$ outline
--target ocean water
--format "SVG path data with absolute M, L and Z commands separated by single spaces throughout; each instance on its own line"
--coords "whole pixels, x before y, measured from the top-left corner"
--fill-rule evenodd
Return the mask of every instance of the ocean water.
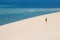
M 60 8 L 0 8 L 0 25 L 4 25 L 10 23 L 22 20 L 30 18 L 37 16 L 48 14 L 56 12 L 60 12 Z

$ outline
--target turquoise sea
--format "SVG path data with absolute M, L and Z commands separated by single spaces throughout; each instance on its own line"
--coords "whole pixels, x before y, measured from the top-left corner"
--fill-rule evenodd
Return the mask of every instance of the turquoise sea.
M 3 25 L 14 22 L 21 20 L 27 19 L 30 18 L 37 16 L 48 14 L 56 12 L 60 12 L 60 8 L 0 8 L 0 25 Z

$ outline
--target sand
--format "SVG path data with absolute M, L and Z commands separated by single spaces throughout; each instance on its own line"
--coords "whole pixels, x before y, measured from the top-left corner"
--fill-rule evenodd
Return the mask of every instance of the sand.
M 57 13 L 48 14 L 40 16 L 38 16 L 31 18 L 19 21 L 11 23 L 1 26 L 0 27 L 0 40 L 60 40 L 60 12 L 55 12 Z M 47 17 L 47 22 L 45 22 L 45 18 Z

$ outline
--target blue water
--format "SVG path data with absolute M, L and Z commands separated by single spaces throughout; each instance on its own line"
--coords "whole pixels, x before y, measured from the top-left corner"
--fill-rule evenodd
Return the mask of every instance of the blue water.
M 58 8 L 0 8 L 0 25 L 4 25 L 10 23 L 22 20 L 30 18 L 37 16 L 48 14 L 56 12 L 60 12 L 60 9 Z
M 6 7 L 10 7 L 13 8 L 11 7 L 15 8 L 13 7 L 18 8 L 60 8 L 60 0 L 0 0 L 0 5 L 9 5 L 4 7 L 8 8 Z

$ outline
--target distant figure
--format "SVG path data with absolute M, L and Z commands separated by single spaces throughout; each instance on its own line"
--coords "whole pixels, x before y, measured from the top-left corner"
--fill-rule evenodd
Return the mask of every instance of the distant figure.
M 45 22 L 47 22 L 47 18 L 45 18 Z

